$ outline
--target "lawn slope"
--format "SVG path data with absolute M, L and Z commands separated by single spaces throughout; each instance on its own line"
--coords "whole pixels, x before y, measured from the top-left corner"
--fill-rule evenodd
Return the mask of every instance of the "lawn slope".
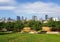
M 18 33 L 14 33 L 12 34 L 0 35 L 0 42 L 60 42 L 60 35 L 58 34 L 22 34 Z

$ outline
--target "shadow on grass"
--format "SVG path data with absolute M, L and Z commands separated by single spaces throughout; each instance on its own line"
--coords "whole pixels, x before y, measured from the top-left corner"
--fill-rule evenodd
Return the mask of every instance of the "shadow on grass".
M 13 33 L 2 32 L 0 32 L 0 35 L 4 35 L 11 34 Z

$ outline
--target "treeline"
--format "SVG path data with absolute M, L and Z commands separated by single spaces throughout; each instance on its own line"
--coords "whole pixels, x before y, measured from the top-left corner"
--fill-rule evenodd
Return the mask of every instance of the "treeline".
M 39 21 L 29 20 L 31 21 L 20 21 L 10 22 L 4 23 L 6 22 L 0 22 L 0 30 L 5 29 L 7 29 L 7 31 L 12 31 L 17 32 L 21 31 L 24 27 L 30 27 L 32 29 L 37 31 L 42 29 L 42 23 Z
M 43 26 L 51 27 L 52 31 L 56 31 L 54 30 L 60 31 L 60 21 L 56 21 L 50 20 L 46 23 L 43 23 Z
M 30 21 L 20 21 L 10 22 L 4 23 L 6 22 L 0 22 L 0 31 L 5 28 L 6 29 L 8 30 L 6 31 L 10 31 L 19 32 L 25 27 L 30 27 L 32 29 L 37 31 L 42 30 L 42 28 L 43 26 L 52 27 L 52 30 L 56 29 L 60 31 L 60 21 L 56 21 L 50 20 L 46 23 L 41 22 L 43 23 L 40 22 L 40 21 L 28 20 Z

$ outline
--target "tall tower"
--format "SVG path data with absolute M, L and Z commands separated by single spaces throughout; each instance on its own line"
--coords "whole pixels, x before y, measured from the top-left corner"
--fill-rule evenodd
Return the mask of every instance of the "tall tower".
M 24 20 L 24 16 L 22 16 L 22 20 Z
M 48 15 L 45 15 L 45 20 L 47 20 L 48 19 Z
M 20 20 L 20 16 L 17 16 L 17 20 Z
M 32 16 L 32 20 L 37 20 L 37 16 Z

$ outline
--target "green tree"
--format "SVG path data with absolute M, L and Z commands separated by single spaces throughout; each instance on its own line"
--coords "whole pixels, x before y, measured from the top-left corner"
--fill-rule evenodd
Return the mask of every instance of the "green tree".
M 55 24 L 57 29 L 60 31 L 60 21 L 57 21 Z
M 40 21 L 38 21 L 30 20 L 29 22 L 28 20 L 26 26 L 33 28 L 32 29 L 37 31 L 42 29 L 42 25 Z
M 5 22 L 0 22 L 0 30 L 6 27 L 4 26 L 6 25 Z
M 24 25 L 22 21 L 16 21 L 14 26 L 14 30 L 17 31 L 21 31 L 24 27 Z
M 14 27 L 15 23 L 13 22 L 7 22 L 5 26 L 8 31 L 13 31 L 14 29 Z
M 40 21 L 35 21 L 35 22 L 32 27 L 33 29 L 37 31 L 42 29 L 42 25 Z

